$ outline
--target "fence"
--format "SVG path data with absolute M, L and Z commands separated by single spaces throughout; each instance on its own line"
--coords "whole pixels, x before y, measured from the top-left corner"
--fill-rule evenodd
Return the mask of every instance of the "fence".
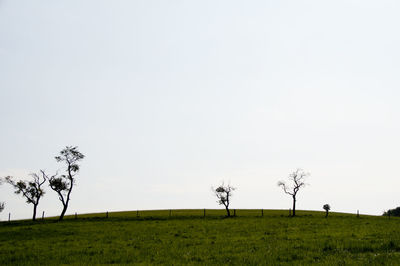
M 67 219 L 76 218 L 130 218 L 134 219 L 157 218 L 182 218 L 221 217 L 225 217 L 227 214 L 225 209 L 204 209 L 175 209 L 153 210 L 140 210 L 121 212 L 108 212 L 88 214 L 81 214 L 73 216 L 66 216 Z M 231 216 L 238 217 L 287 217 L 291 215 L 291 210 L 285 209 L 287 210 L 255 209 L 230 209 Z M 318 216 L 325 217 L 325 211 L 312 211 L 296 210 L 296 216 Z M 335 216 L 339 215 L 344 216 L 354 216 L 354 214 L 334 213 L 329 214 Z
M 110 212 L 108 211 L 99 213 L 79 214 L 76 212 L 72 215 L 67 215 L 63 218 L 68 220 L 72 219 L 99 218 L 129 218 L 134 219 L 157 218 L 173 218 L 218 217 L 225 217 L 227 214 L 225 209 L 207 209 L 175 209 L 153 210 L 141 210 L 118 212 Z M 276 217 L 291 216 L 291 209 L 287 210 L 255 209 L 230 209 L 231 216 L 238 217 Z M 325 216 L 325 211 L 312 211 L 296 210 L 297 216 Z M 360 217 L 358 209 L 356 214 L 335 213 L 329 214 L 335 216 L 353 216 Z M 59 216 L 45 217 L 45 213 L 43 210 L 41 220 L 57 220 Z M 11 212 L 8 216 L 8 221 L 11 221 Z
M 189 217 L 223 217 L 227 215 L 225 209 L 166 209 L 164 210 L 141 210 L 122 212 L 110 212 L 87 214 L 77 214 L 65 216 L 66 219 L 89 218 L 155 218 L 175 218 L 182 217 L 180 218 Z M 257 217 L 255 216 L 264 217 L 264 209 L 253 209 L 251 210 L 237 209 L 230 210 L 231 216 L 242 216 Z

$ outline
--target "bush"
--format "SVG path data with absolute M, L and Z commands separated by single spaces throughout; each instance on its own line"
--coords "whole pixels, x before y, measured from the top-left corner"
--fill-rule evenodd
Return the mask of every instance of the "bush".
M 390 209 L 382 214 L 384 215 L 382 216 L 395 216 L 400 217 L 400 207 L 398 207 L 394 209 Z

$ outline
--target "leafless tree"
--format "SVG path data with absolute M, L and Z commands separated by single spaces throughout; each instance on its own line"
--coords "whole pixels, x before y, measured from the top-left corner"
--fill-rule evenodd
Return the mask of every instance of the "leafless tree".
M 14 181 L 12 177 L 10 176 L 5 177 L 5 181 L 9 184 L 13 186 L 16 194 L 21 194 L 26 200 L 28 204 L 33 204 L 33 215 L 32 220 L 35 221 L 36 219 L 36 215 L 37 207 L 41 198 L 45 193 L 43 189 L 42 190 L 42 185 L 46 182 L 47 178 L 43 170 L 40 170 L 40 174 L 31 173 L 32 180 L 30 181 L 18 180 L 20 181 Z
M 220 205 L 224 205 L 225 209 L 226 209 L 227 215 L 228 217 L 232 216 L 230 214 L 229 206 L 230 202 L 230 197 L 232 196 L 232 192 L 237 188 L 235 188 L 230 185 L 225 186 L 223 182 L 220 186 L 215 189 L 213 187 L 213 190 L 215 194 L 218 199 L 218 201 L 217 201 Z
M 0 212 L 2 212 L 4 210 L 5 204 L 4 202 L 0 202 Z M 0 177 L 0 186 L 3 182 L 3 181 Z
M 85 157 L 82 153 L 78 151 L 78 147 L 68 146 L 60 152 L 60 155 L 55 157 L 57 162 L 64 162 L 67 166 L 65 175 L 58 176 L 54 176 L 49 178 L 49 182 L 51 189 L 58 193 L 59 199 L 63 203 L 63 208 L 59 218 L 60 222 L 63 219 L 69 205 L 70 197 L 75 181 L 76 176 L 80 169 L 78 162 Z
M 293 200 L 293 207 L 292 216 L 295 216 L 296 206 L 296 197 L 298 192 L 302 187 L 306 186 L 305 180 L 309 175 L 310 174 L 306 173 L 301 169 L 297 169 L 297 170 L 290 174 L 288 178 L 291 184 L 292 185 L 288 185 L 283 181 L 279 181 L 277 186 L 282 187 L 282 188 L 285 193 L 291 195 Z
M 325 204 L 324 206 L 323 204 L 323 208 L 326 212 L 325 218 L 327 218 L 330 210 L 331 208 L 329 204 Z

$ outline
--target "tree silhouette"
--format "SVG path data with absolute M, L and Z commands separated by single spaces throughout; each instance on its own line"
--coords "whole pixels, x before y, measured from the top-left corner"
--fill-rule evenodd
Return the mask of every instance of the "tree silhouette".
M 296 197 L 298 192 L 302 187 L 306 186 L 305 179 L 305 178 L 309 176 L 309 174 L 304 172 L 302 169 L 297 169 L 297 170 L 290 174 L 288 178 L 292 185 L 288 185 L 283 181 L 279 181 L 277 186 L 282 187 L 282 188 L 285 193 L 291 195 L 293 200 L 293 210 L 292 215 L 293 217 L 297 214 L 295 213 L 296 209 Z
M 323 208 L 326 212 L 325 218 L 327 218 L 330 210 L 331 208 L 329 204 L 325 204 L 324 206 L 323 204 Z
M 0 202 L 0 212 L 2 212 L 4 210 L 5 204 L 4 202 Z M 1 177 L 0 180 L 0 186 L 3 182 L 2 178 Z
M 237 188 L 235 188 L 230 185 L 225 186 L 223 182 L 220 186 L 215 189 L 213 187 L 213 190 L 215 194 L 218 199 L 218 201 L 217 201 L 220 205 L 224 205 L 224 206 L 226 210 L 228 218 L 229 217 L 231 216 L 230 213 L 229 206 L 230 202 L 230 198 L 232 195 L 232 191 L 233 191 Z
M 390 209 L 382 214 L 385 216 L 393 216 L 400 217 L 400 207 L 396 207 L 398 208 Z
M 39 203 L 40 199 L 45 193 L 41 186 L 46 182 L 47 178 L 44 171 L 40 170 L 40 174 L 32 173 L 30 174 L 33 180 L 29 181 L 20 180 L 15 182 L 11 176 L 7 176 L 5 179 L 6 182 L 14 187 L 16 194 L 22 194 L 28 204 L 33 204 L 33 215 L 32 220 L 35 221 L 36 219 L 36 215 L 37 207 Z
M 53 176 L 49 178 L 49 182 L 51 189 L 58 193 L 59 199 L 63 203 L 63 208 L 58 221 L 62 221 L 69 205 L 70 197 L 75 181 L 76 176 L 80 169 L 78 162 L 85 157 L 82 153 L 78 151 L 78 147 L 68 146 L 60 152 L 60 155 L 55 157 L 56 161 L 65 163 L 67 167 L 66 174 L 59 176 Z

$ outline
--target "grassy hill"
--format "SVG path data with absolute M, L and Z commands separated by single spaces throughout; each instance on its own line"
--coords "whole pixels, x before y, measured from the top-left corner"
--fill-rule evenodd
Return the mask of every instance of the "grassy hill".
M 237 210 L 237 217 L 225 219 L 223 210 L 207 210 L 204 218 L 202 210 L 166 210 L 162 211 L 143 211 L 123 212 L 109 213 L 109 217 L 105 218 L 105 213 L 81 215 L 76 218 L 70 215 L 64 222 L 57 222 L 53 219 L 46 219 L 35 223 L 28 221 L 0 222 L 0 265 L 77 264 L 83 265 L 104 264 L 250 264 L 329 264 L 398 264 L 400 260 L 400 219 L 396 218 L 369 216 L 359 216 L 334 212 L 325 220 L 323 212 L 299 211 L 298 217 L 292 218 L 287 217 L 289 211 L 277 210 L 265 210 L 261 218 L 261 210 Z

